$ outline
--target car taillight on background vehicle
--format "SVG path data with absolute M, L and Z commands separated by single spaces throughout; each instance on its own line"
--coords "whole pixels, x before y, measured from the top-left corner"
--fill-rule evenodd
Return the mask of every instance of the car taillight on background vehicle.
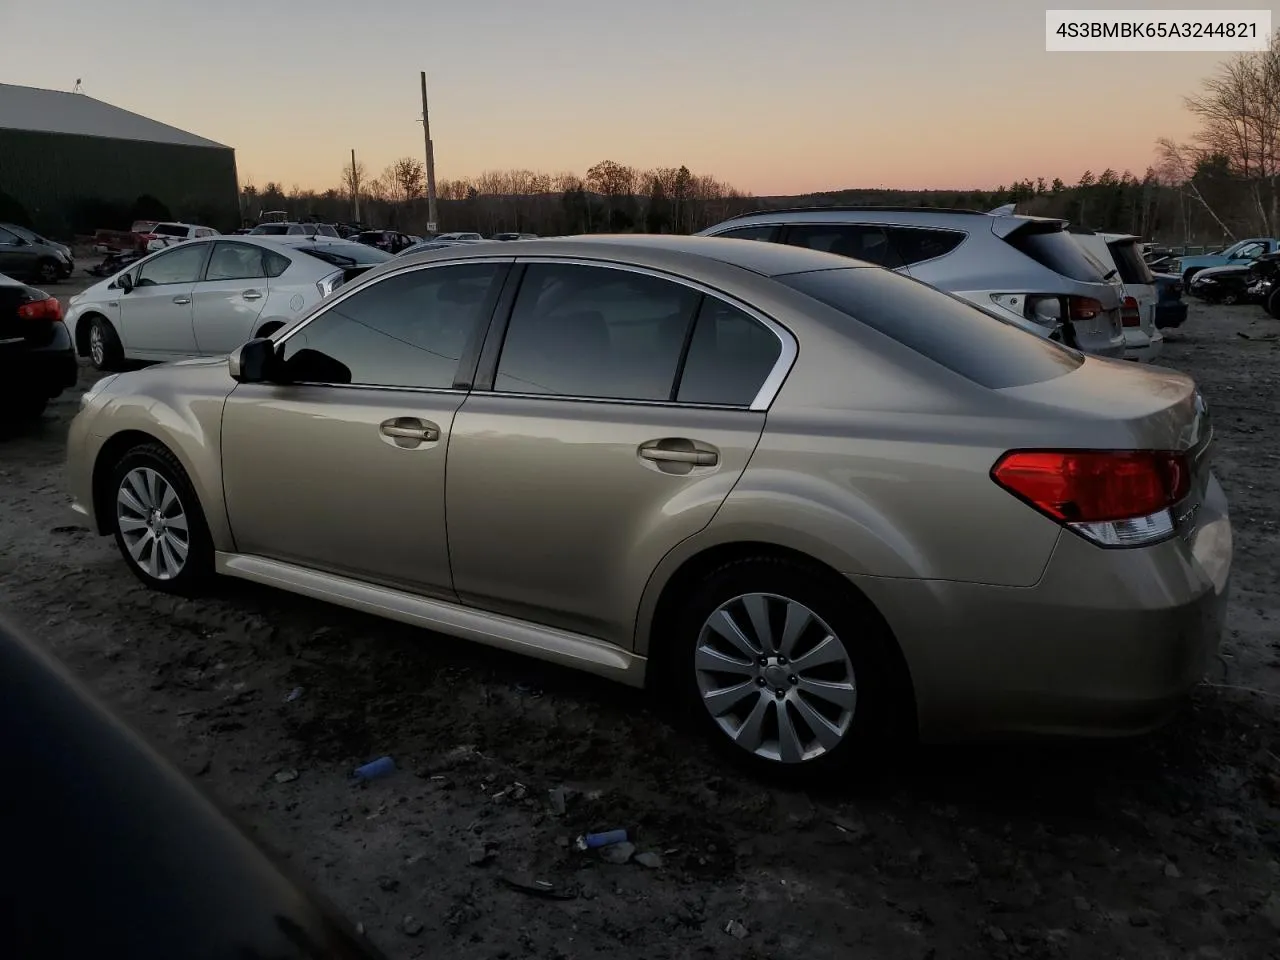
M 1137 299 L 1131 296 L 1126 296 L 1123 301 L 1121 312 L 1121 322 L 1123 327 L 1128 328 L 1138 328 L 1141 324 L 1141 320 L 1139 306 Z
M 41 297 L 30 301 L 19 306 L 16 311 L 18 317 L 29 320 L 48 321 L 62 321 L 64 314 L 62 306 L 57 298 L 45 294 Z
M 1177 531 L 1172 508 L 1189 496 L 1191 485 L 1190 465 L 1186 454 L 1161 451 L 1012 451 L 1003 455 L 990 472 L 996 483 L 1043 514 L 1103 547 L 1143 546 L 1169 538 Z
M 1103 304 L 1096 299 L 1079 296 L 1067 296 L 1068 317 L 1073 321 L 1086 321 L 1095 319 L 1102 315 L 1105 311 Z

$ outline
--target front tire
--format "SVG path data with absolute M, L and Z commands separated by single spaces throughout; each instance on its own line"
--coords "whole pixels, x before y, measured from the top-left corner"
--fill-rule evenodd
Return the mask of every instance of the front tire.
M 89 358 L 93 366 L 101 372 L 112 372 L 120 369 L 124 359 L 122 345 L 112 324 L 103 317 L 94 316 L 89 319 L 87 341 Z
M 61 278 L 61 270 L 58 263 L 51 259 L 40 260 L 37 266 L 36 275 L 37 281 L 42 284 L 50 284 L 57 283 Z
M 875 611 L 834 575 L 785 558 L 756 557 L 729 562 L 704 579 L 688 598 L 676 620 L 671 680 L 687 714 L 733 759 L 760 774 L 795 779 L 847 770 L 854 762 L 873 760 L 891 739 L 911 698 L 895 679 L 891 636 Z
M 1240 294 L 1233 292 L 1228 292 L 1222 296 L 1219 302 L 1224 305 L 1237 305 L 1240 301 Z
M 111 513 L 116 543 L 128 567 L 140 581 L 154 590 L 182 595 L 198 594 L 213 575 L 213 545 L 198 498 L 183 467 L 170 450 L 156 442 L 133 448 L 118 461 L 110 475 L 110 486 L 103 504 Z

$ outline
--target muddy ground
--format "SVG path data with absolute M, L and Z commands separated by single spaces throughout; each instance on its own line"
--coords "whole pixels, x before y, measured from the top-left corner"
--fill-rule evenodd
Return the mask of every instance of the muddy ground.
M 1164 362 L 1192 373 L 1203 385 L 1218 426 L 1217 470 L 1232 500 L 1236 537 L 1234 596 L 1223 655 L 1181 719 L 1157 735 L 1126 743 L 921 749 L 878 780 L 816 792 L 790 792 L 749 780 L 711 756 L 697 739 L 668 726 L 636 692 L 250 584 L 227 583 L 213 599 L 187 603 L 148 592 L 131 577 L 109 541 L 68 525 L 62 463 L 65 430 L 78 405 L 74 393 L 55 402 L 40 425 L 0 445 L 0 608 L 28 628 L 136 726 L 244 817 L 254 831 L 329 896 L 392 958 L 784 957 L 788 958 L 1129 957 L 1280 957 L 1280 538 L 1280 341 L 1248 339 L 1280 330 L 1258 307 L 1192 307 L 1192 319 L 1170 338 Z M 572 848 L 579 833 L 616 826 L 631 829 L 640 852 L 657 852 L 661 866 L 615 865 Z M 362 788 L 349 785 L 350 768 L 387 753 L 400 771 Z M 511 876 L 550 880 L 575 899 L 538 899 L 502 885 Z

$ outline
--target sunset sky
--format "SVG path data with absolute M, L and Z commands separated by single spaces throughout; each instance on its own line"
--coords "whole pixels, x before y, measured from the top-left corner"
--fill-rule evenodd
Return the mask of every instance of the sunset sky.
M 429 2 L 422 0 L 47 0 L 0 0 L 0 28 L 10 40 L 0 61 L 0 82 L 70 90 L 78 77 L 91 96 L 235 147 L 241 183 L 335 187 L 352 146 L 372 174 L 400 156 L 423 153 L 418 70 L 427 70 L 438 178 L 446 179 L 509 167 L 578 172 L 604 158 L 640 167 L 685 165 L 761 196 L 850 187 L 973 188 L 1040 176 L 1075 181 L 1086 168 L 1144 171 L 1158 136 L 1186 137 L 1193 127 L 1182 102 L 1225 55 L 1206 53 L 1045 53 L 1043 4 L 987 0 L 894 0 L 893 4 L 826 0 L 649 0 L 647 4 L 576 0 Z M 1239 9 L 1245 4 L 1199 0 L 1197 8 Z M 1133 0 L 1094 8 L 1161 7 Z

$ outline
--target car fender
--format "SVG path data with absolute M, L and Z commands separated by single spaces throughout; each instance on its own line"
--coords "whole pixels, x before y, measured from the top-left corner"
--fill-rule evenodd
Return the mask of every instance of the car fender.
M 226 358 L 206 358 L 169 364 L 121 375 L 108 389 L 111 394 L 90 426 L 97 441 L 92 475 L 97 476 L 104 452 L 114 450 L 112 439 L 127 433 L 145 434 L 164 444 L 179 459 L 198 497 L 217 551 L 234 550 L 221 479 L 221 425 L 223 408 L 234 384 L 229 374 Z M 183 377 L 173 377 L 176 368 L 187 368 Z M 180 381 L 178 390 L 172 382 Z

